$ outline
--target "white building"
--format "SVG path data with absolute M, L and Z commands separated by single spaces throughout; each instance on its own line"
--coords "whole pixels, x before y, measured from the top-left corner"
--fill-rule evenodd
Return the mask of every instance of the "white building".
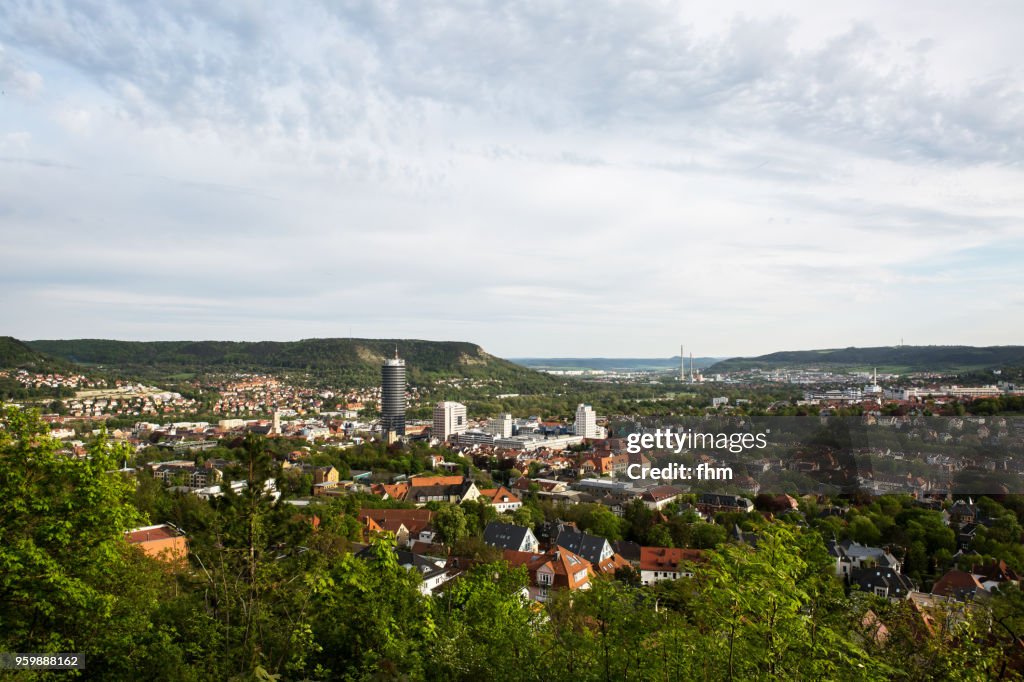
M 467 420 L 467 411 L 465 405 L 452 401 L 442 401 L 435 406 L 433 414 L 433 436 L 443 441 L 447 440 L 456 434 L 465 433 L 468 427 Z
M 574 426 L 574 435 L 585 438 L 592 439 L 600 439 L 605 438 L 604 429 L 597 426 L 596 421 L 596 415 L 591 406 L 580 403 L 576 412 L 576 418 Z
M 485 430 L 496 438 L 511 438 L 513 430 L 513 421 L 511 413 L 504 413 L 495 418 L 489 420 Z

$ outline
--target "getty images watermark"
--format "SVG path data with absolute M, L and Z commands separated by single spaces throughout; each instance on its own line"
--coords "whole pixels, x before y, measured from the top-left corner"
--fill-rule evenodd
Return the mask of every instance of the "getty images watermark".
M 627 453 L 634 454 L 654 450 L 676 454 L 688 449 L 721 450 L 736 454 L 750 450 L 767 448 L 767 433 L 712 433 L 696 431 L 688 428 L 674 430 L 658 428 L 652 432 L 632 433 L 627 436 Z M 660 467 L 645 468 L 639 463 L 629 464 L 626 470 L 627 476 L 634 480 L 698 480 L 727 481 L 733 478 L 732 466 L 716 466 L 705 461 L 695 466 L 673 463 Z

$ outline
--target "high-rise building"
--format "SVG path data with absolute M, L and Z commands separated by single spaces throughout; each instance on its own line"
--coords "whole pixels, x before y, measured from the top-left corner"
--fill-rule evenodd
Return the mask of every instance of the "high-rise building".
M 405 436 L 406 398 L 406 370 L 405 361 L 398 356 L 398 351 L 396 346 L 395 357 L 386 360 L 381 369 L 382 374 L 381 389 L 380 419 L 382 434 L 386 439 L 389 432 L 397 436 Z
M 485 429 L 486 432 L 498 438 L 511 438 L 513 431 L 513 421 L 511 413 L 504 413 L 494 418 L 490 419 Z
M 576 413 L 576 420 L 574 426 L 574 435 L 592 439 L 605 438 L 604 430 L 597 426 L 596 421 L 596 415 L 590 405 L 581 404 L 578 405 Z
M 452 401 L 443 401 L 436 405 L 433 412 L 433 426 L 432 435 L 442 440 L 447 440 L 456 434 L 466 433 L 467 427 L 467 411 L 465 405 Z

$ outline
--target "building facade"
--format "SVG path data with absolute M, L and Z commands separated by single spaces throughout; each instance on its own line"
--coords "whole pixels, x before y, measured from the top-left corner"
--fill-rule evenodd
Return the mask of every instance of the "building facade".
M 381 432 L 386 438 L 388 433 L 392 433 L 396 436 L 405 436 L 406 406 L 406 370 L 405 361 L 398 357 L 397 348 L 394 358 L 387 359 L 382 367 L 381 398 Z
M 436 405 L 433 412 L 433 436 L 445 441 L 458 434 L 465 433 L 467 429 L 467 411 L 465 405 L 452 401 L 443 401 Z

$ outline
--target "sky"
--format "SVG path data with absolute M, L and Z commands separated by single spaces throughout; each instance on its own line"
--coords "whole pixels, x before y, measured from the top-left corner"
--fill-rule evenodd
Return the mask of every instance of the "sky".
M 466 340 L 504 357 L 549 356 L 670 357 L 683 344 L 697 356 L 753 355 L 780 350 L 909 344 L 1024 344 L 1024 3 L 1017 2 L 562 2 L 124 2 L 5 0 L 0 12 L 0 333 L 24 339 L 63 338 L 287 340 L 332 336 Z

